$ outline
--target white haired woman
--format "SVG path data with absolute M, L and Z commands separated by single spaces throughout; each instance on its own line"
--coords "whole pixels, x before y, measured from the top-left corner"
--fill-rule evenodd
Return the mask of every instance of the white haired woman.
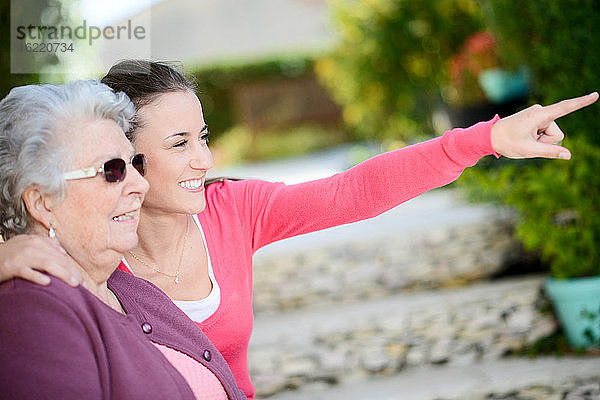
M 138 239 L 136 232 L 141 205 L 149 185 L 142 176 L 145 171 L 145 156 L 136 153 L 124 134 L 134 114 L 133 105 L 125 94 L 115 95 L 111 89 L 98 82 L 82 81 L 64 85 L 34 85 L 15 88 L 0 103 L 0 232 L 5 239 L 21 234 L 55 237 L 65 251 L 65 255 L 79 271 L 86 286 L 73 287 L 54 277 L 48 286 L 40 286 L 21 279 L 13 279 L 0 284 L 0 398 L 38 399 L 43 398 L 66 399 L 245 399 L 223 358 L 193 322 L 180 312 L 164 293 L 148 282 L 115 270 L 124 252 L 136 246 Z

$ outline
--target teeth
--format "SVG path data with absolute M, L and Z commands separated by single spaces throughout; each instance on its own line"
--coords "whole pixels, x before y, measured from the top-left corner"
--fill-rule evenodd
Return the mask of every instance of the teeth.
M 129 220 L 134 218 L 136 213 L 136 211 L 130 211 L 132 212 L 125 213 L 121 215 L 114 217 L 113 218 L 114 221 L 116 221 L 120 222 Z
M 178 183 L 179 186 L 185 189 L 195 190 L 201 187 L 203 183 L 201 179 L 198 179 L 194 180 L 189 180 L 181 182 Z

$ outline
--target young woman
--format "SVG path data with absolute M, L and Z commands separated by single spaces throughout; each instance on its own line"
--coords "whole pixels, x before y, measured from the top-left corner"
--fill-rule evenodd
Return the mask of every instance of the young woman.
M 520 158 L 539 157 L 570 159 L 570 152 L 557 144 L 564 135 L 553 120 L 597 101 L 598 93 L 565 101 L 545 107 L 536 105 L 503 119 L 497 117 L 465 129 L 454 129 L 437 138 L 377 156 L 347 171 L 328 178 L 289 186 L 255 180 L 206 182 L 206 172 L 214 165 L 207 143 L 209 131 L 193 86 L 185 77 L 167 64 L 144 61 L 124 61 L 112 67 L 102 81 L 117 91 L 124 91 L 135 104 L 137 111 L 134 128 L 129 134 L 136 150 L 145 154 L 148 161 L 146 178 L 151 186 L 143 204 L 138 231 L 140 243 L 125 256 L 119 268 L 157 284 L 200 327 L 227 360 L 239 386 L 249 398 L 254 398 L 255 392 L 248 373 L 247 353 L 253 322 L 252 299 L 252 255 L 259 248 L 277 240 L 375 216 L 429 190 L 452 182 L 467 168 L 486 155 Z M 27 246 L 42 245 L 26 237 L 17 237 L 0 246 L 0 280 L 18 276 L 42 282 L 34 269 L 47 271 L 68 280 L 72 275 L 61 254 L 51 243 L 42 244 L 47 255 L 40 259 L 22 257 L 21 249 Z

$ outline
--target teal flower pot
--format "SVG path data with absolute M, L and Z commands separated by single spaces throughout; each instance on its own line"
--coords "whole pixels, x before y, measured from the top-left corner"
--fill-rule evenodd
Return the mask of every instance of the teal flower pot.
M 600 276 L 596 277 L 590 277 L 560 280 L 552 278 L 546 279 L 545 289 L 553 303 L 569 342 L 575 348 L 586 348 L 594 346 L 600 346 Z
M 525 98 L 529 92 L 529 73 L 524 67 L 515 72 L 507 71 L 497 68 L 483 70 L 479 75 L 478 80 L 480 86 L 489 100 L 493 103 L 503 103 L 515 99 Z

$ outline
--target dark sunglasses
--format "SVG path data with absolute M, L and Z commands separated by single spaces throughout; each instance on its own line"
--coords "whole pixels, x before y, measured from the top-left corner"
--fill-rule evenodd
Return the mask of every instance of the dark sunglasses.
M 107 182 L 120 182 L 125 179 L 127 162 L 120 158 L 117 158 L 106 161 L 100 168 L 91 167 L 67 172 L 63 173 L 63 178 L 67 180 L 89 178 L 94 177 L 99 174 L 102 174 Z M 139 172 L 141 176 L 144 176 L 146 171 L 146 160 L 145 155 L 140 153 L 133 156 L 130 162 L 133 167 Z

